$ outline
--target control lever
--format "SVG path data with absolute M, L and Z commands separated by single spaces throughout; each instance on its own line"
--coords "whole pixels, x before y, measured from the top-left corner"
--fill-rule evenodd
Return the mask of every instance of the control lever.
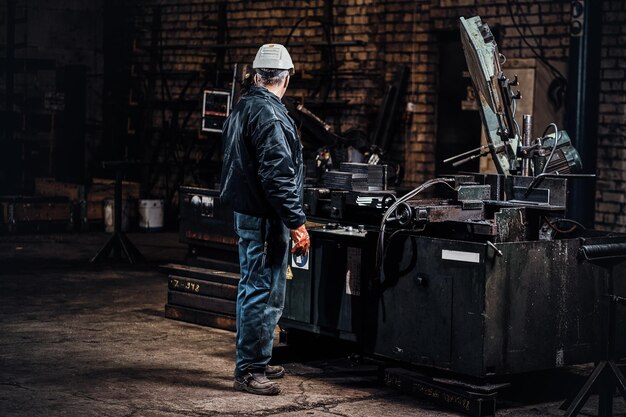
M 498 256 L 503 256 L 503 252 L 496 247 L 498 246 L 494 246 L 496 245 L 490 241 L 485 242 L 495 251 Z
M 454 167 L 458 166 L 465 163 L 477 158 L 488 155 L 490 150 L 488 145 L 484 145 L 451 157 L 444 160 L 443 162 L 447 164 L 451 162 Z M 495 148 L 495 152 L 498 153 L 502 152 L 504 149 L 504 145 L 500 145 Z

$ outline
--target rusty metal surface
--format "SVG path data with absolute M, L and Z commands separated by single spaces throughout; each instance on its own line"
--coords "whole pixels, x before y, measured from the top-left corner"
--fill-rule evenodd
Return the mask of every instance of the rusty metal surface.
M 526 214 L 524 208 L 503 208 L 494 214 L 494 217 L 498 233 L 496 239 L 497 242 L 516 242 L 529 240 L 526 228 Z
M 610 269 L 577 260 L 577 253 L 581 243 L 577 238 L 552 241 L 512 242 L 495 244 L 504 255 L 499 255 L 485 244 L 455 241 L 416 236 L 404 236 L 395 243 L 392 250 L 398 253 L 387 265 L 377 306 L 374 353 L 412 364 L 426 365 L 476 376 L 499 375 L 533 371 L 589 362 L 598 359 L 602 344 L 600 335 L 604 287 Z M 626 312 L 622 311 L 618 318 L 618 329 L 626 325 Z M 626 356 L 626 347 L 623 341 L 618 346 L 619 355 Z M 621 274 L 626 267 L 623 261 L 613 267 Z M 619 284 L 623 295 L 626 290 L 626 281 Z

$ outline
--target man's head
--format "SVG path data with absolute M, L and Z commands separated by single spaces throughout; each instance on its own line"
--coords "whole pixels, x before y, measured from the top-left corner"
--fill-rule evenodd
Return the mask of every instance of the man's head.
M 254 78 L 255 84 L 266 88 L 281 98 L 284 94 L 287 88 L 290 77 L 293 73 L 295 67 L 287 50 L 283 45 L 277 44 L 265 44 L 259 48 L 252 66 L 256 73 Z

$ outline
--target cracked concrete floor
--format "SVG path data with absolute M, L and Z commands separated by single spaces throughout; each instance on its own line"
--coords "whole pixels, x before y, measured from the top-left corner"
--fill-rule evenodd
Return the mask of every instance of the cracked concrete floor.
M 288 374 L 282 381 L 283 393 L 276 397 L 261 397 L 233 391 L 232 384 L 234 334 L 228 332 L 165 319 L 162 314 L 166 298 L 166 276 L 155 269 L 158 263 L 183 259 L 185 249 L 173 234 L 131 235 L 149 261 L 141 266 L 133 267 L 121 263 L 92 266 L 86 262 L 107 239 L 105 234 L 82 234 L 78 235 L 0 236 L 0 416 L 46 417 L 129 416 L 153 417 L 198 416 L 457 416 L 461 414 L 442 410 L 427 402 L 412 398 L 381 386 L 373 373 L 364 368 L 346 368 L 341 361 L 313 361 L 286 364 Z M 528 405 L 510 402 L 497 414 L 503 416 L 561 416 L 558 398 Z M 593 400 L 585 415 L 593 415 Z M 620 415 L 624 416 L 624 406 L 620 403 Z

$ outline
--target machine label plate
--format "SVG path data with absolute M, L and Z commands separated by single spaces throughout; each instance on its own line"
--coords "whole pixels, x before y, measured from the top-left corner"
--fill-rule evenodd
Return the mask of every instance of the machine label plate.
M 294 268 L 300 269 L 309 270 L 309 257 L 310 253 L 305 254 L 307 255 L 299 256 L 295 254 L 291 254 L 291 266 Z
M 447 260 L 463 262 L 476 263 L 480 263 L 480 253 L 474 252 L 456 251 L 443 249 L 441 257 L 443 260 Z

